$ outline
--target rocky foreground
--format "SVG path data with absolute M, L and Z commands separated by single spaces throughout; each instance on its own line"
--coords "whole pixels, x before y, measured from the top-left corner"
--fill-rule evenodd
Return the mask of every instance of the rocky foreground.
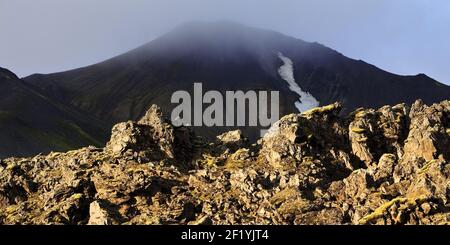
M 216 141 L 209 142 L 193 135 L 189 129 L 183 127 L 175 128 L 163 118 L 159 109 L 154 105 L 139 122 L 128 121 L 113 126 L 111 139 L 104 148 L 89 147 L 65 153 L 54 153 L 27 158 L 9 158 L 0 161 L 0 223 L 5 224 L 448 224 L 450 220 L 450 128 L 450 100 L 428 106 L 417 100 L 411 107 L 404 104 L 373 109 L 358 109 L 345 118 L 338 117 L 341 107 L 338 103 L 314 109 L 302 114 L 285 116 L 271 128 L 267 134 L 255 144 L 250 144 L 238 130 L 219 135 Z

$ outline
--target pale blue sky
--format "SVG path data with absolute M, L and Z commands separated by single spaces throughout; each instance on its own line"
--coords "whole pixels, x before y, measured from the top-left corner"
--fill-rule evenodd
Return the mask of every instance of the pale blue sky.
M 253 26 L 274 30 L 309 41 L 316 41 L 337 50 L 347 56 L 364 60 L 390 72 L 401 74 L 411 74 L 424 73 L 442 82 L 450 84 L 450 1 L 446 0 L 287 0 L 176 0 L 38 0 L 0 0 L 0 66 L 5 67 L 22 76 L 34 73 L 50 73 L 92 64 L 130 50 L 155 38 L 184 22 L 195 20 L 230 20 Z

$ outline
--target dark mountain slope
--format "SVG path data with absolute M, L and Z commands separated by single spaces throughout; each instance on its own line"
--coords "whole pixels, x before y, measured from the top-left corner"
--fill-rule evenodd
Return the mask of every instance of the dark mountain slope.
M 102 145 L 106 135 L 101 122 L 81 114 L 75 110 L 63 105 L 48 98 L 36 91 L 27 84 L 21 80 L 13 73 L 0 67 L 0 157 L 15 156 L 26 156 L 42 152 L 57 151 L 64 151 L 88 145 Z
M 331 49 L 316 43 L 310 43 L 275 32 L 253 28 L 225 22 L 215 23 L 192 23 L 184 25 L 165 35 L 149 43 L 129 52 L 98 64 L 65 72 L 43 75 L 33 75 L 24 79 L 49 96 L 74 106 L 85 112 L 103 120 L 110 125 L 119 121 L 139 118 L 150 104 L 159 104 L 165 112 L 170 112 L 174 105 L 169 102 L 173 92 L 180 89 L 191 91 L 194 82 L 202 82 L 205 90 L 276 90 L 281 92 L 280 115 L 298 111 L 293 104 L 298 99 L 298 95 L 288 89 L 287 83 L 278 75 L 278 69 L 283 63 L 278 56 L 278 51 L 293 61 L 295 82 L 304 90 L 311 93 L 322 105 L 338 101 L 343 101 L 345 113 L 357 107 L 376 107 L 403 102 L 410 103 L 419 98 L 430 103 L 450 98 L 450 88 L 424 75 L 412 76 L 401 76 L 389 73 L 367 63 L 350 59 Z M 201 132 L 208 135 L 218 133 L 217 129 L 203 128 Z M 245 129 L 252 137 L 256 135 L 257 129 Z

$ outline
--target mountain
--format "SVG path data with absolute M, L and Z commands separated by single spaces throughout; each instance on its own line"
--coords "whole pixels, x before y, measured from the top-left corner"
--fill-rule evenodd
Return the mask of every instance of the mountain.
M 50 74 L 37 74 L 24 78 L 26 82 L 54 100 L 73 107 L 104 122 L 110 126 L 119 121 L 140 118 L 150 104 L 158 104 L 165 112 L 169 112 L 177 105 L 169 103 L 172 93 L 178 90 L 187 90 L 192 94 L 193 82 L 203 82 L 203 90 L 217 90 L 223 93 L 228 90 L 273 90 L 280 91 L 280 115 L 296 112 L 301 108 L 323 105 L 337 101 L 343 102 L 343 114 L 359 107 L 378 107 L 386 104 L 411 103 L 418 98 L 430 103 L 450 98 L 450 88 L 422 74 L 413 76 L 401 76 L 390 73 L 362 61 L 348 58 L 336 51 L 317 43 L 311 43 L 275 32 L 227 22 L 194 22 L 183 25 L 168 33 L 146 44 L 131 51 L 100 63 L 73 70 Z M 198 130 L 202 135 L 212 136 L 231 128 L 208 128 L 204 127 Z M 259 135 L 259 128 L 242 128 L 253 140 Z
M 360 109 L 344 117 L 339 117 L 340 103 L 314 109 L 306 113 L 288 115 L 280 119 L 258 143 L 250 145 L 238 130 L 225 133 L 214 140 L 208 141 L 197 137 L 184 127 L 175 127 L 165 119 L 157 106 L 152 106 L 141 120 L 122 122 L 113 127 L 110 139 L 104 148 L 87 147 L 65 153 L 56 153 L 21 159 L 11 158 L 0 161 L 0 224 L 114 225 L 119 224 L 135 225 L 164 224 L 275 225 L 285 224 L 305 225 L 332 224 L 389 225 L 448 224 L 450 220 L 450 204 L 448 200 L 450 185 L 450 100 L 428 106 L 419 100 L 411 105 L 401 104 L 374 109 Z
M 20 79 L 12 72 L 4 68 L 0 68 L 0 157 L 17 156 L 28 156 L 33 154 L 44 153 L 54 150 L 63 151 L 74 149 L 87 145 L 102 145 L 106 135 L 101 122 L 78 112 L 74 109 L 63 105 L 45 96 Z

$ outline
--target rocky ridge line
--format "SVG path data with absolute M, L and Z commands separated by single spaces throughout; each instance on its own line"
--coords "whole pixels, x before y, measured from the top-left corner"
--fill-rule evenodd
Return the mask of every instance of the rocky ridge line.
M 404 104 L 383 107 L 377 110 L 360 108 L 344 118 L 338 116 L 342 106 L 338 103 L 313 109 L 302 114 L 287 115 L 273 125 L 266 135 L 253 145 L 238 131 L 232 131 L 219 136 L 211 143 L 195 135 L 186 127 L 174 127 L 164 119 L 158 106 L 152 106 L 139 122 L 128 121 L 113 126 L 111 139 L 104 148 L 87 147 L 79 150 L 25 158 L 8 158 L 0 161 L 0 224 L 308 224 L 448 224 L 450 220 L 450 164 L 450 100 L 428 106 L 418 100 L 410 107 Z

